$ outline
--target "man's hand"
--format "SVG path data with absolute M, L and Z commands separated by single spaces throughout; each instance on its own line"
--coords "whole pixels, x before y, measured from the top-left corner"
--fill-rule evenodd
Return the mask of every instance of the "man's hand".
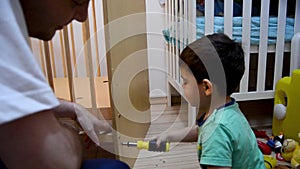
M 99 140 L 98 135 L 104 133 L 111 132 L 112 129 L 108 121 L 104 120 L 100 120 L 97 118 L 86 109 L 82 106 L 78 104 L 74 104 L 74 106 L 75 112 L 77 116 L 77 120 L 82 128 L 85 132 L 95 144 L 100 145 L 100 141 Z
M 105 120 L 101 120 L 96 117 L 87 110 L 87 109 L 80 105 L 76 103 L 60 99 L 60 105 L 54 109 L 55 116 L 59 119 L 60 118 L 69 118 L 78 122 L 80 126 L 93 142 L 99 146 L 100 141 L 99 143 L 98 135 L 103 133 L 110 132 L 112 130 L 111 126 L 109 122 Z M 68 127 L 74 128 L 75 130 L 79 129 L 75 126 L 73 126 L 69 124 L 64 124 Z

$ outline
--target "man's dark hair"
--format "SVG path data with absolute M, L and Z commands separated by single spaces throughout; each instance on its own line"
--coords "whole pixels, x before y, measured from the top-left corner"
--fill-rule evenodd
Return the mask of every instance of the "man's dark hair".
M 238 87 L 245 70 L 244 52 L 240 44 L 233 41 L 229 37 L 221 33 L 217 34 L 208 35 L 205 37 L 201 38 L 190 44 L 184 49 L 180 55 L 180 64 L 185 63 L 191 71 L 195 77 L 198 83 L 202 83 L 202 79 L 210 79 L 214 84 L 218 85 L 220 89 L 225 86 L 219 86 L 218 78 L 213 81 L 209 77 L 210 72 L 207 71 L 207 65 L 203 63 L 213 63 L 209 65 L 213 67 L 215 62 L 215 66 L 219 66 L 219 64 L 216 64 L 221 61 L 225 75 L 226 81 L 226 94 L 231 95 Z M 214 59 L 218 59 L 217 63 Z M 220 74 L 223 72 L 217 72 Z M 219 55 L 215 57 L 215 55 Z

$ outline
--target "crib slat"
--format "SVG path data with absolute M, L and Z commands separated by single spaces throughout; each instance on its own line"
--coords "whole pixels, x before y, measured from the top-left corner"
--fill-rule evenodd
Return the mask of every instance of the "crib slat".
M 214 10 L 211 9 L 214 9 L 214 1 L 210 0 L 205 0 L 205 35 L 214 33 Z
M 57 77 L 57 72 L 56 74 L 57 70 L 56 72 L 55 56 L 54 53 L 53 44 L 52 40 L 50 41 L 49 42 L 49 50 L 51 58 L 53 73 L 53 77 Z
M 184 16 L 184 10 L 183 5 L 184 1 L 183 0 L 179 0 L 179 18 L 178 16 L 179 22 L 179 28 L 180 32 L 179 33 L 179 53 L 181 53 L 181 50 L 182 52 L 184 45 L 183 47 L 184 39 L 184 27 L 185 23 Z
M 171 21 L 172 25 L 176 25 L 175 26 L 171 32 L 172 32 L 172 33 L 171 37 L 175 37 L 175 34 L 178 32 L 175 32 L 177 25 L 177 23 L 174 18 L 175 18 L 175 4 L 174 0 L 172 0 L 171 3 L 171 12 L 172 10 L 171 17 Z M 171 58 L 172 72 L 172 76 L 174 80 L 175 78 L 175 65 L 174 61 L 175 63 L 174 59 L 175 55 L 174 57 L 175 53 L 175 47 L 177 43 L 176 42 L 176 38 L 173 45 L 171 45 L 171 55 L 172 53 Z
M 190 24 L 188 25 L 192 25 L 189 28 L 189 42 L 187 43 L 190 43 L 196 40 L 196 1 L 192 0 L 194 1 L 189 0 L 189 1 L 187 0 L 188 4 L 188 9 L 189 13 L 188 20 Z
M 50 59 L 52 64 L 52 68 L 53 76 L 54 78 L 59 77 L 65 77 L 64 68 L 65 65 L 63 63 L 62 56 L 64 56 L 64 52 L 63 54 L 64 49 L 63 45 L 63 41 L 61 37 L 61 31 L 57 31 L 55 35 L 49 43 L 49 47 Z
M 170 24 L 169 26 L 169 18 L 168 20 L 169 12 L 169 0 L 167 0 L 165 1 L 164 16 L 164 26 L 165 28 L 169 28 Z M 165 55 L 166 65 L 167 77 L 169 77 L 169 73 L 170 71 L 169 66 L 170 68 L 169 61 L 169 46 L 170 46 L 166 41 L 165 43 L 165 47 L 164 45 L 165 49 Z M 167 105 L 168 107 L 171 106 L 171 94 L 170 87 L 167 85 L 166 91 L 167 95 Z
M 43 44 L 44 48 L 45 60 L 46 63 L 47 73 L 48 82 L 51 88 L 54 90 L 54 86 L 53 75 L 51 64 L 52 66 L 51 62 L 50 57 L 49 44 L 48 42 L 44 42 Z
M 41 65 L 41 66 L 45 76 L 47 75 L 47 72 L 45 66 L 45 60 L 43 50 L 43 46 L 42 48 L 43 44 L 43 41 L 38 41 L 39 48 L 39 52 L 41 63 L 40 61 Z
M 172 57 L 173 73 L 173 78 L 176 79 L 176 73 L 177 75 L 176 68 L 176 54 L 177 46 L 178 42 L 176 38 L 173 46 L 172 49 Z M 173 0 L 172 8 L 173 8 L 172 22 L 175 26 L 174 29 L 174 33 L 173 37 L 177 38 L 176 37 L 176 33 L 177 34 L 179 33 L 175 31 L 179 29 L 176 28 L 178 28 L 178 24 L 176 18 L 177 10 L 176 12 L 175 2 L 176 4 L 175 0 Z
M 93 68 L 93 63 L 91 51 L 91 43 L 89 42 L 90 38 L 90 34 L 89 19 L 87 19 L 83 24 L 83 28 L 84 32 L 83 36 L 85 47 L 85 54 L 87 62 L 86 61 L 87 69 L 87 76 L 89 77 L 89 81 L 90 87 L 91 96 L 92 112 L 98 116 L 99 116 L 98 110 L 97 107 L 95 87 Z
M 257 91 L 264 91 L 265 87 L 265 79 L 266 75 L 265 73 L 266 69 L 267 51 L 268 33 L 269 13 L 269 8 L 270 0 L 262 0 L 261 8 L 260 23 L 260 32 L 259 51 L 258 65 L 257 76 Z
M 184 46 L 185 44 L 184 48 L 187 44 L 186 43 L 188 42 L 186 41 L 188 38 L 189 33 L 188 29 L 190 22 L 189 24 L 188 15 L 189 11 L 188 6 L 188 0 L 183 0 L 184 2 L 184 21 L 185 19 L 184 26 Z
M 105 29 L 104 20 L 104 16 L 103 1 L 101 1 L 95 0 L 95 10 L 97 18 L 96 20 L 97 22 L 97 33 L 96 35 L 98 39 L 98 49 L 100 54 L 99 57 L 100 63 L 99 61 L 100 71 L 100 75 L 103 76 L 107 76 L 107 62 L 106 53 L 107 53 L 105 39 L 104 27 Z
M 169 54 L 170 48 L 170 43 L 165 42 L 165 48 L 166 64 L 167 75 L 169 78 L 170 74 L 170 52 Z M 170 0 L 166 0 L 165 3 L 165 12 L 164 10 L 165 17 L 164 15 L 165 19 L 165 28 L 169 28 L 170 26 L 169 18 L 170 14 L 169 12 L 170 10 L 169 11 L 170 4 Z M 170 86 L 167 86 L 167 106 L 171 106 L 171 91 Z
M 231 38 L 232 38 L 232 34 L 233 18 L 233 0 L 225 0 L 224 3 L 224 33 Z
M 170 45 L 169 43 L 169 52 L 168 50 L 169 56 L 169 72 L 171 77 L 173 78 L 173 53 L 174 49 L 173 51 L 173 45 L 175 45 L 171 43 Z M 172 1 L 174 0 L 169 0 L 169 22 L 170 26 L 171 26 L 171 29 L 170 34 L 172 38 L 174 33 L 174 29 L 171 25 L 172 25 L 173 25 L 172 18 L 173 13 L 172 8 L 173 10 L 172 6 L 173 2 Z
M 179 72 L 179 58 L 178 60 L 179 54 L 179 50 L 178 48 L 180 44 L 180 40 L 179 35 L 181 32 L 179 28 L 180 28 L 178 24 L 179 18 L 178 19 L 179 13 L 178 15 L 179 10 L 178 5 L 178 0 L 175 0 L 175 7 L 174 5 L 175 10 L 174 13 L 175 11 L 174 23 L 176 23 L 175 30 L 176 28 L 175 33 L 176 31 L 175 38 L 176 40 L 174 46 L 175 44 L 175 57 L 174 61 L 175 77 L 176 82 L 177 80 L 178 82 L 180 77 Z M 179 23 L 181 23 L 180 21 Z
M 72 68 L 71 59 L 70 48 L 69 41 L 69 37 L 68 28 L 65 26 L 63 29 L 63 38 L 64 42 L 65 54 L 66 60 L 67 74 L 69 89 L 70 97 L 70 101 L 74 102 L 75 101 L 75 97 L 74 84 Z
M 45 75 L 46 75 L 44 69 L 43 71 L 43 66 L 45 66 L 41 64 L 45 63 L 41 61 L 42 57 L 40 48 L 39 43 L 40 42 L 32 38 L 28 38 L 28 43 L 30 44 L 30 48 L 37 61 L 41 67 L 44 74 Z
M 169 25 L 171 29 L 170 30 L 170 37 L 173 37 L 174 31 L 174 27 L 173 29 L 172 25 L 173 27 L 172 18 L 173 13 L 172 8 L 173 10 L 172 6 L 173 0 L 169 0 L 169 24 L 171 25 Z M 173 44 L 171 44 L 173 43 L 169 44 L 169 55 L 170 63 L 169 61 L 170 65 L 169 63 L 170 67 L 170 72 L 169 72 L 171 77 L 173 77 L 173 66 L 172 61 L 173 53 L 172 55 Z
M 242 45 L 244 50 L 245 58 L 245 72 L 240 84 L 240 93 L 244 93 L 248 91 L 249 79 L 249 73 L 250 55 L 250 44 L 251 26 L 251 12 L 252 11 L 248 10 L 250 5 L 251 8 L 252 4 L 252 0 L 247 0 L 249 1 L 243 1 L 243 11 L 242 36 Z
M 278 17 L 277 30 L 277 35 L 276 48 L 275 59 L 274 78 L 273 85 L 273 89 L 275 89 L 275 87 L 278 81 L 282 76 L 284 51 L 285 36 L 286 18 L 287 0 L 283 0 L 279 1 Z
M 78 77 L 77 61 L 76 57 L 75 42 L 74 36 L 73 23 L 70 23 L 70 36 L 71 40 L 72 52 L 73 68 L 74 72 L 74 77 Z
M 296 0 L 296 4 L 295 19 L 294 34 L 298 33 L 299 31 L 300 33 L 300 0 Z
M 300 32 L 296 33 L 298 34 L 295 34 L 292 40 L 291 49 L 291 54 L 290 71 L 290 76 L 291 76 L 294 69 L 300 69 L 300 59 L 299 55 L 300 51 L 299 45 L 300 47 Z
M 29 46 L 31 50 L 33 49 L 32 45 L 32 41 L 30 37 L 28 37 L 27 40 Z
M 291 75 L 292 75 L 292 71 L 297 68 L 298 69 L 300 69 L 300 62 L 299 55 L 300 51 L 299 47 L 300 43 L 300 0 L 296 0 L 296 6 L 295 17 L 294 34 L 295 34 L 292 41 L 291 54 L 290 74 Z
M 98 43 L 98 39 L 97 28 L 96 15 L 95 0 L 92 0 L 91 5 L 92 3 L 92 9 L 93 25 L 93 29 L 94 37 L 95 47 L 96 67 L 97 65 L 96 74 L 97 76 L 101 76 L 100 65 L 99 56 L 99 52 L 98 48 L 99 44 Z
M 170 27 L 170 0 L 168 0 L 166 1 L 165 14 L 165 27 L 168 28 Z M 170 44 L 166 43 L 166 51 L 165 49 L 166 56 L 167 66 L 168 76 L 170 72 L 171 72 L 170 65 L 170 48 L 171 42 Z
M 66 77 L 66 71 L 65 56 L 65 48 L 63 39 L 63 35 L 62 31 L 59 31 L 60 46 L 61 52 L 61 60 L 63 71 L 63 76 Z M 55 75 L 54 77 L 56 77 Z

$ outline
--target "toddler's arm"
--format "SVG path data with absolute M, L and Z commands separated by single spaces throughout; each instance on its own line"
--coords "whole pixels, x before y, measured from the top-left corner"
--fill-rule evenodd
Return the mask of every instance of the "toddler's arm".
M 193 142 L 197 141 L 198 137 L 198 128 L 195 124 L 194 126 L 188 127 L 178 130 L 175 131 L 165 132 L 157 136 L 155 136 L 148 139 L 151 140 L 157 140 L 156 144 L 158 145 L 159 147 L 161 142 L 167 142 L 165 141 L 172 142 Z

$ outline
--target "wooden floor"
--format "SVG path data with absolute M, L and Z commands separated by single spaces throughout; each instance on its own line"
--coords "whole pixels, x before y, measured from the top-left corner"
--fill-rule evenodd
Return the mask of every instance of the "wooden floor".
M 137 159 L 133 168 L 136 169 L 147 169 L 151 168 L 166 169 L 172 169 L 176 168 L 185 169 L 195 169 L 200 168 L 197 160 L 196 143 L 171 143 L 171 147 L 169 152 L 160 153 L 158 152 L 150 152 L 145 150 L 141 150 L 138 159 Z M 161 133 L 170 130 L 175 130 L 187 126 L 187 117 L 186 106 L 174 106 L 170 108 L 167 108 L 163 105 L 152 105 L 151 110 L 152 108 L 152 122 L 146 137 L 150 137 Z
M 171 143 L 171 147 L 169 152 L 162 152 L 164 153 L 145 151 L 147 150 L 141 150 L 137 159 L 132 169 L 153 169 L 151 168 L 160 169 L 200 169 L 197 157 L 197 147 L 196 143 Z M 187 126 L 187 105 L 167 107 L 164 105 L 152 105 L 151 108 L 152 121 L 146 137 L 147 138 L 158 135 L 161 133 L 172 130 L 173 131 Z M 271 129 L 272 121 L 272 115 L 273 99 L 269 100 L 253 101 L 243 102 L 239 102 L 240 107 L 243 112 L 248 120 L 251 126 L 257 129 L 266 131 L 269 136 L 273 135 Z M 86 158 L 114 158 L 114 155 L 102 149 L 90 149 L 89 153 L 87 154 Z M 287 163 L 279 162 L 279 164 L 287 168 L 289 168 Z M 110 146 L 113 147 L 113 143 L 110 143 Z M 282 168 L 280 165 L 276 168 Z
M 197 158 L 196 143 L 171 143 L 171 151 L 162 153 L 154 152 L 150 152 L 145 150 L 141 150 L 138 158 L 133 168 L 136 169 L 147 169 L 151 168 L 164 169 L 195 169 L 200 168 Z M 187 126 L 187 106 L 180 106 L 166 107 L 163 105 L 152 105 L 151 109 L 152 111 L 152 122 L 146 137 L 150 137 L 161 133 L 170 130 L 175 130 Z M 272 121 L 272 117 L 273 99 L 269 100 L 264 100 L 252 102 L 243 102 L 239 103 L 241 108 L 249 122 L 251 126 L 261 130 L 267 131 L 268 135 L 272 135 L 271 127 Z

